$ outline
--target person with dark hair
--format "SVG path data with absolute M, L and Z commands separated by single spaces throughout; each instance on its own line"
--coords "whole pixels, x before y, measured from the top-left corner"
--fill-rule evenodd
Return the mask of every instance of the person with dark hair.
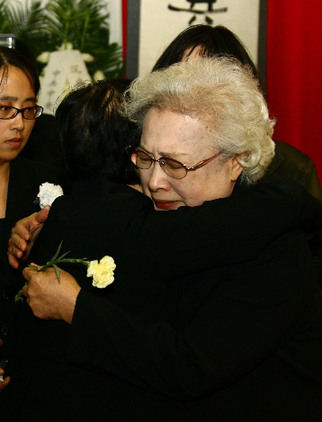
M 313 417 L 322 415 L 321 403 L 315 401 L 322 389 L 322 372 L 319 354 L 316 349 L 321 350 L 321 303 L 313 272 L 308 240 L 322 224 L 322 205 L 305 192 L 289 195 L 287 186 L 259 182 L 274 155 L 273 124 L 256 80 L 235 60 L 220 58 L 199 58 L 190 63 L 182 62 L 137 80 L 128 90 L 122 114 L 142 126 L 140 145 L 129 148 L 131 160 L 137 169 L 145 195 L 120 183 L 112 182 L 105 172 L 105 158 L 92 168 L 87 167 L 88 150 L 79 144 L 91 144 L 91 135 L 78 107 L 65 114 L 65 119 L 85 126 L 78 143 L 62 137 L 63 144 L 75 150 L 78 160 L 67 154 L 74 176 L 71 194 L 60 197 L 54 202 L 46 222 L 32 250 L 31 262 L 43 263 L 50 259 L 59 243 L 63 241 L 62 252 L 69 251 L 72 258 L 98 259 L 107 254 L 115 258 L 115 281 L 104 289 L 93 286 L 83 266 L 61 264 L 59 281 L 53 267 L 43 272 L 30 267 L 22 271 L 28 282 L 23 288 L 27 301 L 17 308 L 15 339 L 13 346 L 12 402 L 16 404 L 12 420 L 36 421 L 78 421 L 81 417 L 97 421 L 195 421 L 232 420 L 267 421 L 302 420 L 308 409 L 315 405 Z M 100 95 L 91 87 L 100 99 L 98 103 L 109 115 L 116 102 L 112 91 Z M 110 129 L 119 132 L 120 128 L 112 117 Z M 131 132 L 128 142 L 137 141 Z
M 119 115 L 118 109 L 122 99 L 121 84 L 113 81 L 100 81 L 96 83 L 74 89 L 60 104 L 55 115 L 57 125 L 59 129 L 59 133 L 65 166 L 72 180 L 97 178 L 101 176 L 118 183 L 131 184 L 139 184 L 139 179 L 137 173 L 134 168 L 129 162 L 125 147 L 130 143 L 138 144 L 140 135 L 135 125 Z
M 135 125 L 127 119 L 121 116 L 118 111 L 122 98 L 122 92 L 128 83 L 117 81 L 113 82 L 99 81 L 93 84 L 79 86 L 68 94 L 59 105 L 55 116 L 59 130 L 59 138 L 67 171 L 69 189 L 82 199 L 85 193 L 87 199 L 91 198 L 91 192 L 94 199 L 99 199 L 94 195 L 100 192 L 105 179 L 122 185 L 139 183 L 137 172 L 129 160 L 125 147 L 129 143 L 136 145 L 139 141 L 139 133 Z M 14 381 L 7 389 L 5 398 L 6 406 L 2 406 L 2 411 L 10 420 L 14 420 L 19 407 L 15 408 L 15 400 L 19 402 L 21 379 L 26 375 L 24 366 L 16 366 L 15 356 L 20 354 L 22 350 L 17 342 L 21 327 L 13 322 L 19 317 L 21 306 L 17 305 L 9 312 L 14 315 L 7 323 L 10 335 L 9 346 L 5 349 L 9 357 L 10 368 Z M 13 298 L 19 288 L 17 282 L 13 283 L 11 289 L 7 285 L 9 281 L 6 285 L 6 293 L 13 303 Z M 30 320 L 28 316 L 19 320 L 26 331 L 23 337 L 27 334 Z M 31 349 L 40 344 L 39 340 L 33 341 L 32 337 L 24 343 Z M 37 352 L 43 353 L 47 349 L 40 346 Z M 61 338 L 61 333 L 57 330 L 57 342 Z M 14 274 L 15 280 L 19 279 L 18 274 Z M 31 201 L 36 199 L 36 191 Z M 57 343 L 57 351 L 62 344 Z M 90 186 L 90 193 L 86 192 Z M 28 420 L 27 413 L 24 420 Z M 92 187 L 97 186 L 97 191 Z M 44 213 L 49 213 L 45 208 Z M 8 313 L 8 308 L 3 311 Z M 9 397 L 14 397 L 12 402 Z M 3 384 L 7 384 L 8 378 Z M 72 220 L 69 225 L 73 226 Z M 6 314 L 4 319 L 8 319 Z
M 263 86 L 261 79 L 256 67 L 242 43 L 234 33 L 224 26 L 212 26 L 200 24 L 191 26 L 182 31 L 166 48 L 154 65 L 152 70 L 156 71 L 167 67 L 182 60 L 186 60 L 191 57 L 202 56 L 206 57 L 219 56 L 227 56 L 234 57 L 239 60 L 242 64 L 250 68 L 253 74 L 258 80 L 263 91 Z M 276 179 L 277 184 L 279 180 L 287 180 L 296 182 L 303 186 L 315 197 L 322 201 L 322 191 L 314 163 L 308 156 L 291 145 L 284 142 L 275 141 L 275 155 L 265 177 Z
M 8 266 L 6 251 L 10 230 L 14 222 L 26 215 L 39 209 L 35 202 L 39 187 L 44 182 L 54 182 L 61 181 L 61 177 L 57 171 L 43 164 L 30 161 L 20 156 L 28 141 L 36 120 L 41 116 L 43 109 L 36 102 L 39 85 L 39 81 L 34 63 L 30 57 L 15 49 L 0 46 L 0 266 L 1 270 L 0 277 L 0 338 L 7 336 L 7 326 L 11 311 L 6 290 L 17 289 L 11 277 L 12 273 Z M 4 358 L 7 352 L 3 351 Z
M 62 154 L 58 140 L 58 135 L 54 115 L 42 113 L 36 120 L 32 131 L 29 137 L 28 142 L 22 151 L 21 156 L 31 160 L 40 161 L 46 163 L 50 166 L 63 170 Z M 36 59 L 32 51 L 24 41 L 16 38 L 14 44 L 14 55 L 22 55 L 28 63 L 28 67 L 32 68 L 32 71 L 35 84 L 35 92 L 37 96 L 40 88 Z
M 189 60 L 199 56 L 205 57 L 222 56 L 233 57 L 237 59 L 244 65 L 249 68 L 254 76 L 258 81 L 263 94 L 265 94 L 261 78 L 253 61 L 238 36 L 231 31 L 226 27 L 219 25 L 213 27 L 208 25 L 201 24 L 191 26 L 182 31 L 165 49 L 153 67 L 152 71 L 160 70 L 179 62 L 183 60 Z M 285 181 L 290 182 L 289 190 L 291 190 L 294 183 L 302 186 L 313 196 L 322 202 L 322 190 L 314 162 L 305 154 L 293 146 L 287 143 L 274 140 L 275 148 L 275 154 L 264 176 L 264 180 L 279 184 Z M 322 290 L 322 231 L 321 231 L 313 247 L 317 273 Z
M 214 27 L 200 24 L 191 26 L 182 31 L 167 47 L 158 59 L 153 67 L 152 71 L 163 69 L 188 57 L 192 54 L 195 54 L 206 57 L 219 56 L 229 56 L 237 58 L 241 63 L 250 67 L 255 77 L 259 78 L 257 69 L 244 46 L 235 34 L 227 28 L 219 25 Z

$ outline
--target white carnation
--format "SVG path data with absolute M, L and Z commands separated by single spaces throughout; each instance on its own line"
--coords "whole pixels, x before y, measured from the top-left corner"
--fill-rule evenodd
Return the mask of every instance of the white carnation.
M 45 182 L 40 185 L 39 190 L 37 197 L 39 201 L 40 208 L 44 208 L 47 204 L 51 206 L 55 199 L 58 197 L 63 195 L 63 191 L 60 185 L 56 185 L 51 183 Z

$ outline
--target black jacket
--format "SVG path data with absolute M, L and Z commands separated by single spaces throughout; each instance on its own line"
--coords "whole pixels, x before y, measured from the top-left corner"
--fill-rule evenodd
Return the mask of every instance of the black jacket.
M 105 289 L 99 290 L 92 287 L 82 268 L 68 267 L 83 287 L 77 301 L 72 326 L 60 321 L 42 321 L 33 317 L 26 304 L 17 308 L 17 331 L 12 343 L 13 376 L 17 382 L 12 384 L 11 392 L 16 412 L 22 411 L 24 421 L 57 420 L 75 421 L 83 416 L 96 420 L 126 421 L 130 418 L 136 421 L 228 421 L 246 418 L 251 421 L 318 420 L 322 415 L 322 366 L 320 357 L 322 350 L 322 326 L 321 303 L 313 269 L 308 239 L 322 226 L 321 205 L 309 196 L 286 193 L 288 188 L 260 184 L 251 188 L 240 188 L 229 198 L 209 202 L 200 207 L 184 207 L 175 212 L 154 213 L 150 200 L 129 188 L 97 182 L 76 187 L 73 195 L 60 198 L 55 203 L 31 259 L 41 264 L 52 256 L 60 240 L 64 241 L 63 250 L 71 250 L 71 257 L 96 259 L 108 254 L 113 256 L 117 265 L 115 282 Z
M 17 276 L 17 272 L 9 267 L 7 256 L 8 239 L 12 228 L 17 220 L 39 210 L 39 206 L 35 201 L 38 193 L 40 184 L 47 182 L 64 185 L 64 178 L 62 172 L 43 163 L 29 160 L 19 156 L 19 157 L 10 163 L 10 172 L 7 201 L 6 218 L 0 219 L 0 336 L 4 341 L 4 346 L 0 351 L 0 359 L 7 359 L 9 353 L 7 349 L 8 341 L 7 337 L 11 318 L 13 317 L 14 310 L 13 297 L 19 287 Z M 6 404 L 6 390 L 0 396 L 0 408 L 4 407 L 3 401 Z

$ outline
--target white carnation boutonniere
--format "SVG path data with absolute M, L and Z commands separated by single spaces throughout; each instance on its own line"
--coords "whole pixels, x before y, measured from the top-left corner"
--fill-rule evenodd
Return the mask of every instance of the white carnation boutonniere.
M 39 272 L 44 271 L 51 267 L 55 269 L 58 281 L 60 280 L 60 270 L 58 267 L 59 264 L 69 263 L 73 263 L 85 265 L 87 268 L 87 277 L 93 277 L 92 286 L 99 288 L 104 288 L 113 283 L 114 279 L 114 271 L 116 267 L 114 260 L 111 256 L 104 256 L 100 261 L 96 260 L 91 261 L 86 258 L 77 259 L 75 258 L 65 258 L 70 252 L 66 252 L 60 255 L 62 244 L 64 242 L 61 242 L 55 254 L 45 265 L 40 267 L 36 267 L 35 265 L 29 264 L 28 267 L 32 268 Z M 23 299 L 23 294 L 21 289 L 15 297 L 15 303 Z
M 51 206 L 54 201 L 57 197 L 64 195 L 62 187 L 60 185 L 56 185 L 48 182 L 42 183 L 39 187 L 39 192 L 37 195 L 36 202 L 40 204 L 39 205 L 41 209 L 48 205 Z

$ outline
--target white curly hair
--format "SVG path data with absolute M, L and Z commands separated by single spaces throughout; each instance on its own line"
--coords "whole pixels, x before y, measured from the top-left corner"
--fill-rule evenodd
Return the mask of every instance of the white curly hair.
M 241 177 L 242 182 L 254 183 L 263 176 L 274 155 L 275 145 L 272 138 L 275 121 L 269 118 L 266 102 L 251 71 L 233 58 L 223 57 L 201 57 L 187 62 L 180 62 L 169 67 L 146 75 L 133 81 L 130 87 L 126 92 L 122 109 L 125 116 L 141 126 L 148 111 L 153 107 L 163 110 L 165 109 L 187 115 L 198 119 L 205 124 L 208 129 L 210 141 L 216 151 L 220 150 L 223 161 L 235 155 L 243 169 Z

